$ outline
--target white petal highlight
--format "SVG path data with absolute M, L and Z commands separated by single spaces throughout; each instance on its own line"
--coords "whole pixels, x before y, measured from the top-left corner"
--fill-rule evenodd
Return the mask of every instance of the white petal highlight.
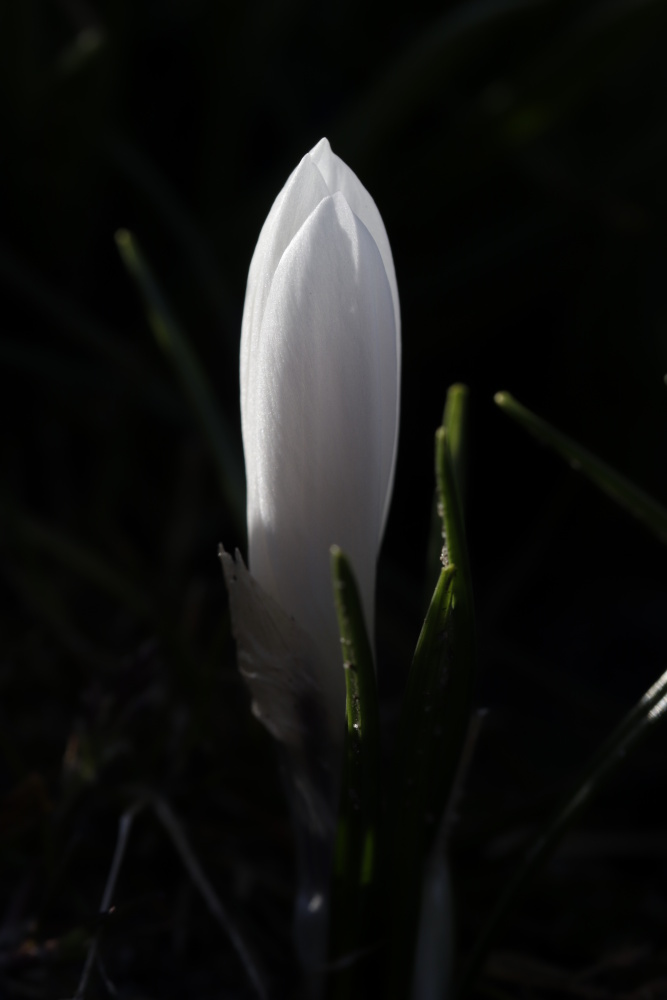
M 241 346 L 241 404 L 243 408 L 249 369 L 249 357 L 259 333 L 261 321 L 273 276 L 283 253 L 309 214 L 329 192 L 320 172 L 316 168 L 307 153 L 293 171 L 280 194 L 274 203 L 262 229 L 250 266 L 243 318 Z
M 400 313 L 398 291 L 392 254 L 386 230 L 379 211 L 372 197 L 361 183 L 355 173 L 333 152 L 327 139 L 323 138 L 311 151 L 309 156 L 320 171 L 330 193 L 341 192 L 345 197 L 352 210 L 367 228 L 378 246 L 385 268 L 392 292 L 397 328 L 397 351 L 400 365 Z

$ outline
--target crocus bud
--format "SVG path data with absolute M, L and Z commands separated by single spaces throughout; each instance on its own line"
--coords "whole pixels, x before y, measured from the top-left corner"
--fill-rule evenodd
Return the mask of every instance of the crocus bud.
M 238 553 L 235 560 L 221 549 L 240 670 L 253 697 L 253 710 L 279 743 L 296 836 L 299 887 L 295 912 L 296 945 L 304 966 L 319 975 L 325 955 L 329 884 L 338 802 L 345 703 L 344 669 L 330 571 L 330 547 L 339 545 L 353 564 L 370 636 L 373 630 L 376 561 L 389 507 L 397 445 L 401 345 L 398 293 L 389 242 L 377 207 L 356 176 L 332 151 L 324 138 L 303 158 L 276 199 L 261 232 L 250 267 L 243 318 L 241 346 L 241 415 L 247 479 L 247 507 L 250 574 Z
M 397 449 L 401 342 L 398 292 L 390 246 L 378 208 L 360 181 L 323 138 L 298 164 L 275 201 L 264 224 L 250 266 L 243 318 L 241 345 L 241 417 L 247 479 L 249 570 L 266 593 L 312 638 L 317 650 L 317 672 L 326 700 L 328 720 L 335 739 L 343 736 L 345 685 L 330 571 L 330 546 L 337 543 L 351 560 L 361 594 L 368 632 L 373 635 L 376 562 L 389 507 Z

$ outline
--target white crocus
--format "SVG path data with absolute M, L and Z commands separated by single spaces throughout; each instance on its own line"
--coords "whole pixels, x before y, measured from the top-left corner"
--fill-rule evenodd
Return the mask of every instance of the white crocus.
M 389 507 L 397 450 L 401 346 L 399 300 L 391 249 L 379 211 L 359 179 L 322 139 L 300 162 L 277 197 L 262 228 L 249 271 L 241 338 L 241 417 L 247 479 L 249 570 L 262 589 L 312 638 L 316 651 L 318 680 L 326 699 L 328 721 L 334 736 L 342 736 L 344 713 L 344 677 L 330 572 L 330 546 L 337 543 L 351 560 L 360 590 L 369 635 L 373 633 L 376 562 Z
M 240 670 L 252 694 L 253 710 L 279 743 L 296 836 L 299 873 L 295 915 L 296 945 L 305 968 L 321 971 L 325 956 L 329 882 L 338 803 L 345 702 L 344 670 L 330 571 L 330 547 L 336 543 L 349 556 L 358 583 L 369 636 L 373 634 L 376 563 L 390 501 L 397 447 L 401 347 L 398 293 L 389 242 L 377 206 L 358 179 L 323 139 L 303 158 L 276 199 L 261 232 L 250 267 L 241 337 L 241 415 L 246 468 L 249 569 L 221 549 Z

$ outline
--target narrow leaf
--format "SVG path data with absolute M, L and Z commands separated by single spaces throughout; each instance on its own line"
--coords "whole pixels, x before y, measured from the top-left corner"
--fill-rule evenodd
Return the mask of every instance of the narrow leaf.
M 654 724 L 664 718 L 667 707 L 667 672 L 665 672 L 627 715 L 594 755 L 551 818 L 540 830 L 527 850 L 523 852 L 521 862 L 505 888 L 484 927 L 463 969 L 455 996 L 461 999 L 473 985 L 492 944 L 510 912 L 522 894 L 532 883 L 553 855 L 570 826 L 574 823 L 605 780 L 610 777 L 623 762 L 629 752 L 650 730 Z
M 462 384 L 455 384 L 449 388 L 446 401 L 443 424 L 448 438 L 454 476 L 457 486 L 460 502 L 461 514 L 463 518 L 466 491 L 467 467 L 468 396 L 469 392 L 468 387 Z
M 498 392 L 494 398 L 497 405 L 542 443 L 552 448 L 576 470 L 582 472 L 599 488 L 654 532 L 662 542 L 667 543 L 667 509 L 625 477 L 590 452 L 534 414 L 517 401 L 508 392 Z
M 360 984 L 371 979 L 368 963 L 363 960 L 377 943 L 379 922 L 378 887 L 380 784 L 379 720 L 373 655 L 367 634 L 359 594 L 349 561 L 340 549 L 335 546 L 331 549 L 331 565 L 346 681 L 346 724 L 340 810 L 334 858 L 330 939 L 330 957 L 333 967 L 330 983 L 330 996 L 338 998 L 357 996 L 364 992 Z
M 448 437 L 454 476 L 457 485 L 462 519 L 465 498 L 467 471 L 467 436 L 468 388 L 460 383 L 450 386 L 447 395 L 443 423 Z M 443 509 L 440 486 L 436 483 L 427 553 L 427 562 L 425 606 L 429 603 L 442 566 L 443 536 Z
M 246 523 L 242 495 L 240 466 L 233 443 L 234 438 L 216 402 L 208 379 L 190 342 L 173 317 L 161 289 L 141 253 L 134 236 L 126 230 L 119 230 L 116 235 L 116 242 L 123 262 L 137 285 L 146 305 L 147 316 L 157 342 L 170 362 L 179 378 L 211 449 L 215 461 L 221 492 L 233 515 L 240 531 Z
M 388 995 L 401 1000 L 410 993 L 424 869 L 452 792 L 468 729 L 472 703 L 474 676 L 474 621 L 471 586 L 456 467 L 447 429 L 441 426 L 436 434 L 436 475 L 439 507 L 443 522 L 442 569 L 415 652 L 408 679 L 401 718 L 395 775 L 391 795 L 390 937 Z M 459 444 L 463 441 L 462 423 L 465 413 L 465 395 L 455 388 L 458 399 L 455 404 L 449 396 L 448 418 L 451 432 L 456 428 Z

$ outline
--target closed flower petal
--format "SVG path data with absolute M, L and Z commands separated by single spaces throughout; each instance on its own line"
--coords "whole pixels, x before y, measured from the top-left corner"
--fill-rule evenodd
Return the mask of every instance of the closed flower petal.
M 376 562 L 389 504 L 396 456 L 400 366 L 400 329 L 398 295 L 389 242 L 377 207 L 357 178 L 323 140 L 299 164 L 275 202 L 260 235 L 249 273 L 241 345 L 241 406 L 248 495 L 249 570 L 267 594 L 311 636 L 318 651 L 319 681 L 324 691 L 332 730 L 340 736 L 344 711 L 344 676 L 330 575 L 329 548 L 337 543 L 350 557 L 362 596 L 367 626 L 372 635 Z

